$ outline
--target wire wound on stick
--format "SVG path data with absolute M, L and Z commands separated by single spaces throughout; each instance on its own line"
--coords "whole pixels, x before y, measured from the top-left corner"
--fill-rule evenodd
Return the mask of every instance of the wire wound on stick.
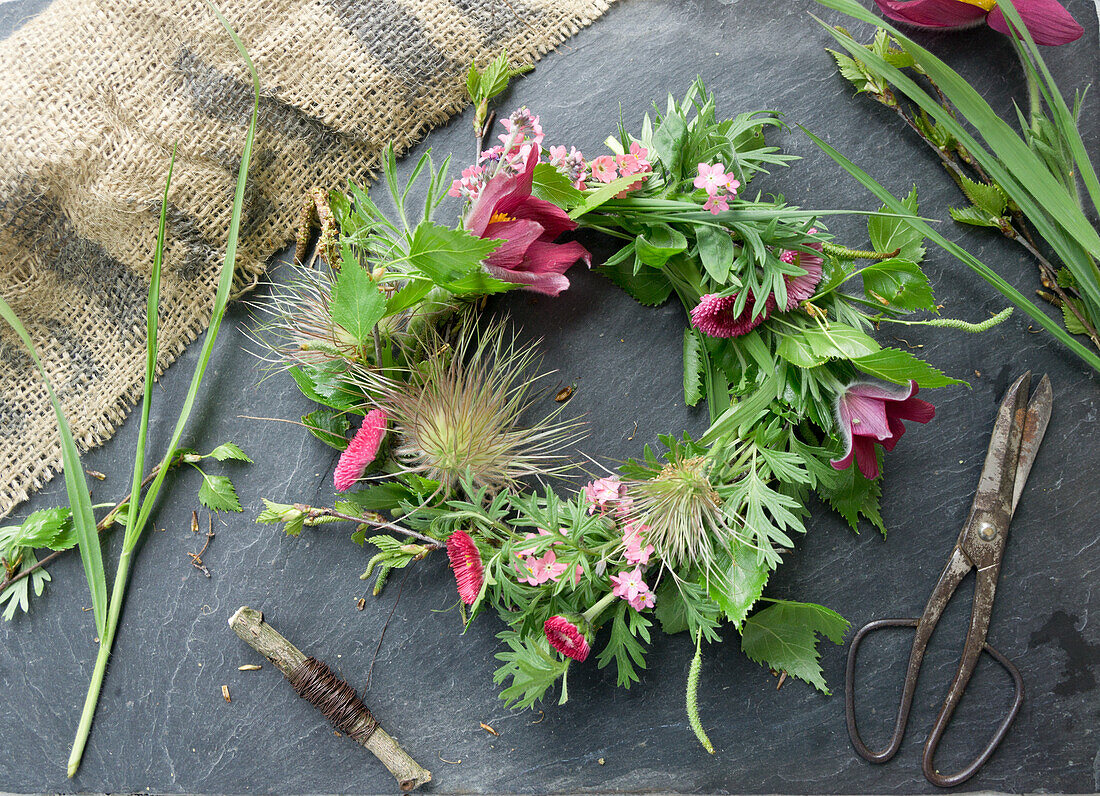
M 359 699 L 356 689 L 335 674 L 324 662 L 309 656 L 287 676 L 292 687 L 299 696 L 321 711 L 335 728 L 362 744 L 366 742 L 379 724 L 364 703 Z

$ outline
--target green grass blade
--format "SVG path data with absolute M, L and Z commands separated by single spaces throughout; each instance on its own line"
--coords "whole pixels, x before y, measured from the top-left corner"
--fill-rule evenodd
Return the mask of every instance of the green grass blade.
M 965 127 L 906 75 L 872 52 L 818 20 L 844 48 L 876 70 L 943 126 L 964 145 L 990 175 L 1010 196 L 1072 271 L 1082 289 L 1092 302 L 1100 306 L 1100 273 L 1087 255 L 1100 256 L 1100 238 L 1077 203 L 1015 131 L 996 114 L 979 94 L 959 75 L 942 61 L 916 44 L 851 0 L 816 0 L 821 4 L 885 29 L 897 38 L 973 126 L 980 130 L 987 143 L 995 150 L 995 156 L 975 140 Z M 1069 239 L 1059 233 L 1059 226 L 1069 234 Z M 1073 240 L 1073 246 L 1065 246 L 1067 240 Z
M 62 448 L 63 473 L 84 572 L 90 589 L 96 626 L 100 639 L 104 635 L 107 616 L 107 590 L 101 547 L 93 513 L 89 489 L 72 433 L 55 392 L 28 333 L 8 304 L 0 297 L 0 315 L 14 330 L 32 358 L 42 378 L 55 413 L 59 429 Z
M 137 520 L 135 507 L 139 506 L 141 483 L 144 476 L 146 442 L 151 402 L 153 381 L 155 377 L 158 358 L 158 334 L 160 283 L 166 233 L 168 200 L 177 147 L 173 146 L 163 193 L 157 240 L 147 303 L 147 350 L 145 376 L 138 439 L 136 448 L 128 515 L 130 521 Z
M 151 484 L 141 505 L 136 522 L 127 528 L 124 550 L 133 550 L 148 520 L 168 470 L 168 464 L 174 455 L 193 407 L 221 325 L 232 288 L 241 218 L 248 172 L 256 129 L 260 86 L 256 71 L 246 49 L 234 30 L 215 5 L 207 0 L 210 6 L 233 41 L 246 64 L 253 83 L 254 103 L 242 153 L 231 216 L 225 256 L 220 276 L 210 323 L 206 333 L 198 362 L 174 429 L 171 440 L 156 477 Z
M 1100 357 L 1069 335 L 1062 327 L 995 272 L 964 249 L 947 239 L 922 220 L 911 216 L 908 222 L 924 235 L 952 254 L 977 273 L 1095 369 L 1100 372 Z M 905 206 L 880 184 L 838 151 L 806 129 L 802 128 L 814 143 L 894 212 L 903 213 L 907 210 Z
M 1004 0 L 999 5 L 1009 25 L 1024 46 L 1032 64 L 1042 75 L 1044 83 L 1044 96 L 1050 108 L 1055 122 L 1070 148 L 1078 172 L 1095 208 L 1100 212 L 1100 183 L 1090 158 L 1084 145 L 1073 116 L 1064 99 L 1032 36 L 1024 24 L 1012 0 Z

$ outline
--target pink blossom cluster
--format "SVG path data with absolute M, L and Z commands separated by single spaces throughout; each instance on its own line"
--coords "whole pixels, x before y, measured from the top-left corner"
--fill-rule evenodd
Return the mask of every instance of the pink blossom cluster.
M 613 585 L 612 593 L 617 597 L 627 600 L 631 607 L 638 611 L 655 606 L 655 596 L 645 581 L 640 567 L 636 567 L 632 570 L 624 571 L 610 578 Z
M 708 197 L 703 207 L 714 214 L 729 210 L 729 199 L 736 197 L 740 182 L 730 173 L 725 172 L 724 165 L 719 162 L 712 165 L 704 163 L 698 163 L 696 176 L 693 183 L 695 188 L 705 190 Z
M 537 557 L 533 555 L 521 556 L 521 564 L 517 564 L 517 570 L 519 574 L 519 582 L 535 586 L 540 585 L 549 581 L 557 582 L 569 567 L 566 563 L 557 561 L 556 554 L 553 549 L 549 549 L 542 555 Z M 551 532 L 539 527 L 537 535 L 530 533 L 524 535 L 526 539 L 536 539 L 540 536 L 552 536 Z M 574 584 L 579 583 L 583 574 L 583 569 L 580 565 L 576 565 L 574 575 Z M 558 531 L 563 536 L 567 535 L 567 530 L 563 527 Z M 551 543 L 551 547 L 561 545 L 556 541 Z
M 622 535 L 623 557 L 627 565 L 632 566 L 633 570 L 625 570 L 611 576 L 613 586 L 612 593 L 616 596 L 627 600 L 634 609 L 639 611 L 654 606 L 655 596 L 644 581 L 643 573 L 655 551 L 655 547 L 647 542 L 648 527 L 639 521 L 628 519 L 633 502 L 625 486 L 617 476 L 595 479 L 584 487 L 584 494 L 590 504 L 589 513 L 611 514 L 623 520 Z
M 586 187 L 586 182 L 588 174 L 588 165 L 581 152 L 572 146 L 567 154 L 565 146 L 552 146 L 547 149 L 550 156 L 549 163 L 570 180 L 576 189 L 583 191 Z
M 501 144 L 481 152 L 477 163 L 464 169 L 460 179 L 453 180 L 447 195 L 473 201 L 477 199 L 486 182 L 498 173 L 513 177 L 523 171 L 530 150 L 541 146 L 544 134 L 537 115 L 533 115 L 526 107 L 521 107 L 500 122 L 507 132 L 498 136 Z
M 603 183 L 612 183 L 616 178 L 640 174 L 648 174 L 652 172 L 652 165 L 649 159 L 649 150 L 636 141 L 630 144 L 629 152 L 615 156 L 605 155 L 595 158 L 591 163 L 592 178 Z M 621 198 L 631 191 L 640 190 L 643 181 L 639 181 L 618 194 L 616 198 Z

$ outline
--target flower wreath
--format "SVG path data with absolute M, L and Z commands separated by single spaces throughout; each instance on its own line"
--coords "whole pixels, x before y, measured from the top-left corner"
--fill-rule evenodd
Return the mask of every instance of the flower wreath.
M 836 211 L 811 211 L 745 193 L 754 179 L 795 159 L 765 142 L 764 131 L 782 124 L 775 114 L 758 112 L 717 120 L 714 100 L 698 81 L 681 101 L 606 140 L 610 153 L 589 160 L 575 148 L 545 147 L 539 118 L 522 108 L 504 120 L 500 144 L 484 151 L 452 182 L 426 153 L 400 187 L 392 148 L 383 163 L 389 213 L 356 185 L 327 197 L 333 220 L 317 245 L 329 268 L 300 267 L 296 281 L 276 291 L 275 309 L 256 335 L 319 408 L 302 418 L 311 433 L 342 451 L 333 481 L 339 495 L 332 508 L 268 502 L 258 522 L 281 523 L 295 536 L 307 525 L 354 520 L 356 542 L 377 547 L 362 578 L 376 574 L 376 595 L 391 572 L 445 548 L 467 623 L 491 606 L 505 624 L 496 679 L 508 704 L 530 707 L 560 680 L 561 703 L 567 699 L 566 674 L 599 647 L 598 666 L 616 665 L 619 686 L 637 681 L 655 619 L 665 633 L 689 632 L 697 646 L 688 681 L 689 722 L 705 747 L 713 752 L 694 706 L 703 642 L 717 642 L 721 625 L 737 633 L 749 658 L 827 691 L 816 649 L 818 634 L 840 644 L 849 624 L 826 606 L 762 597 L 768 578 L 805 528 L 808 497 L 815 492 L 855 528 L 860 515 L 885 531 L 878 507 L 882 457 L 905 433 L 904 421 L 929 422 L 935 411 L 916 391 L 959 383 L 904 350 L 881 346 L 867 331 L 883 322 L 947 325 L 976 332 L 992 324 L 911 320 L 915 311 L 937 312 L 929 282 L 919 266 L 926 249 L 905 218 L 879 211 L 867 216 L 871 249 L 858 251 L 835 244 L 821 220 Z M 562 446 L 577 439 L 578 424 L 561 419 L 565 404 L 526 428 L 518 422 L 536 398 L 536 350 L 518 344 L 504 323 L 478 324 L 475 299 L 518 287 L 552 296 L 568 287 L 567 268 L 592 259 L 582 243 L 557 239 L 579 227 L 622 241 L 622 247 L 597 269 L 645 306 L 655 306 L 675 295 L 688 314 L 683 339 L 684 401 L 692 407 L 705 398 L 712 424 L 700 438 L 661 436 L 662 453 L 651 450 L 566 497 L 531 483 L 563 469 Z M 484 120 L 496 64 L 470 77 L 479 134 Z M 439 225 L 433 217 L 448 195 L 466 200 L 458 226 Z M 416 186 L 425 195 L 418 221 L 408 199 Z M 350 414 L 365 416 L 349 443 Z M 844 291 L 859 276 L 863 290 Z M 915 191 L 904 202 L 916 214 Z

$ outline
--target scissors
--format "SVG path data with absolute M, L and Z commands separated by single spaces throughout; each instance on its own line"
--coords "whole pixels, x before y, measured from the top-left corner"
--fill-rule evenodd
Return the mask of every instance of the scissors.
M 849 650 L 846 669 L 846 718 L 849 735 L 858 754 L 870 762 L 885 763 L 897 753 L 903 738 L 923 657 L 929 640 L 945 608 L 962 579 L 972 568 L 977 570 L 971 618 L 961 659 L 938 717 L 923 748 L 922 769 L 927 780 L 940 787 L 956 786 L 971 778 L 991 756 L 1008 731 L 1023 702 L 1023 682 L 1018 668 L 986 642 L 996 586 L 1010 522 L 1050 419 L 1052 407 L 1052 388 L 1045 374 L 1029 403 L 1031 375 L 1029 370 L 1010 387 L 1000 407 L 971 511 L 944 569 L 920 618 L 873 620 L 858 631 Z M 869 632 L 888 627 L 916 627 L 894 732 L 885 750 L 873 751 L 863 742 L 856 725 L 854 698 L 855 662 L 859 646 Z M 933 765 L 937 747 L 974 671 L 983 648 L 1009 673 L 1015 684 L 1015 697 L 1009 712 L 997 728 L 992 740 L 972 762 L 955 774 L 943 775 Z

